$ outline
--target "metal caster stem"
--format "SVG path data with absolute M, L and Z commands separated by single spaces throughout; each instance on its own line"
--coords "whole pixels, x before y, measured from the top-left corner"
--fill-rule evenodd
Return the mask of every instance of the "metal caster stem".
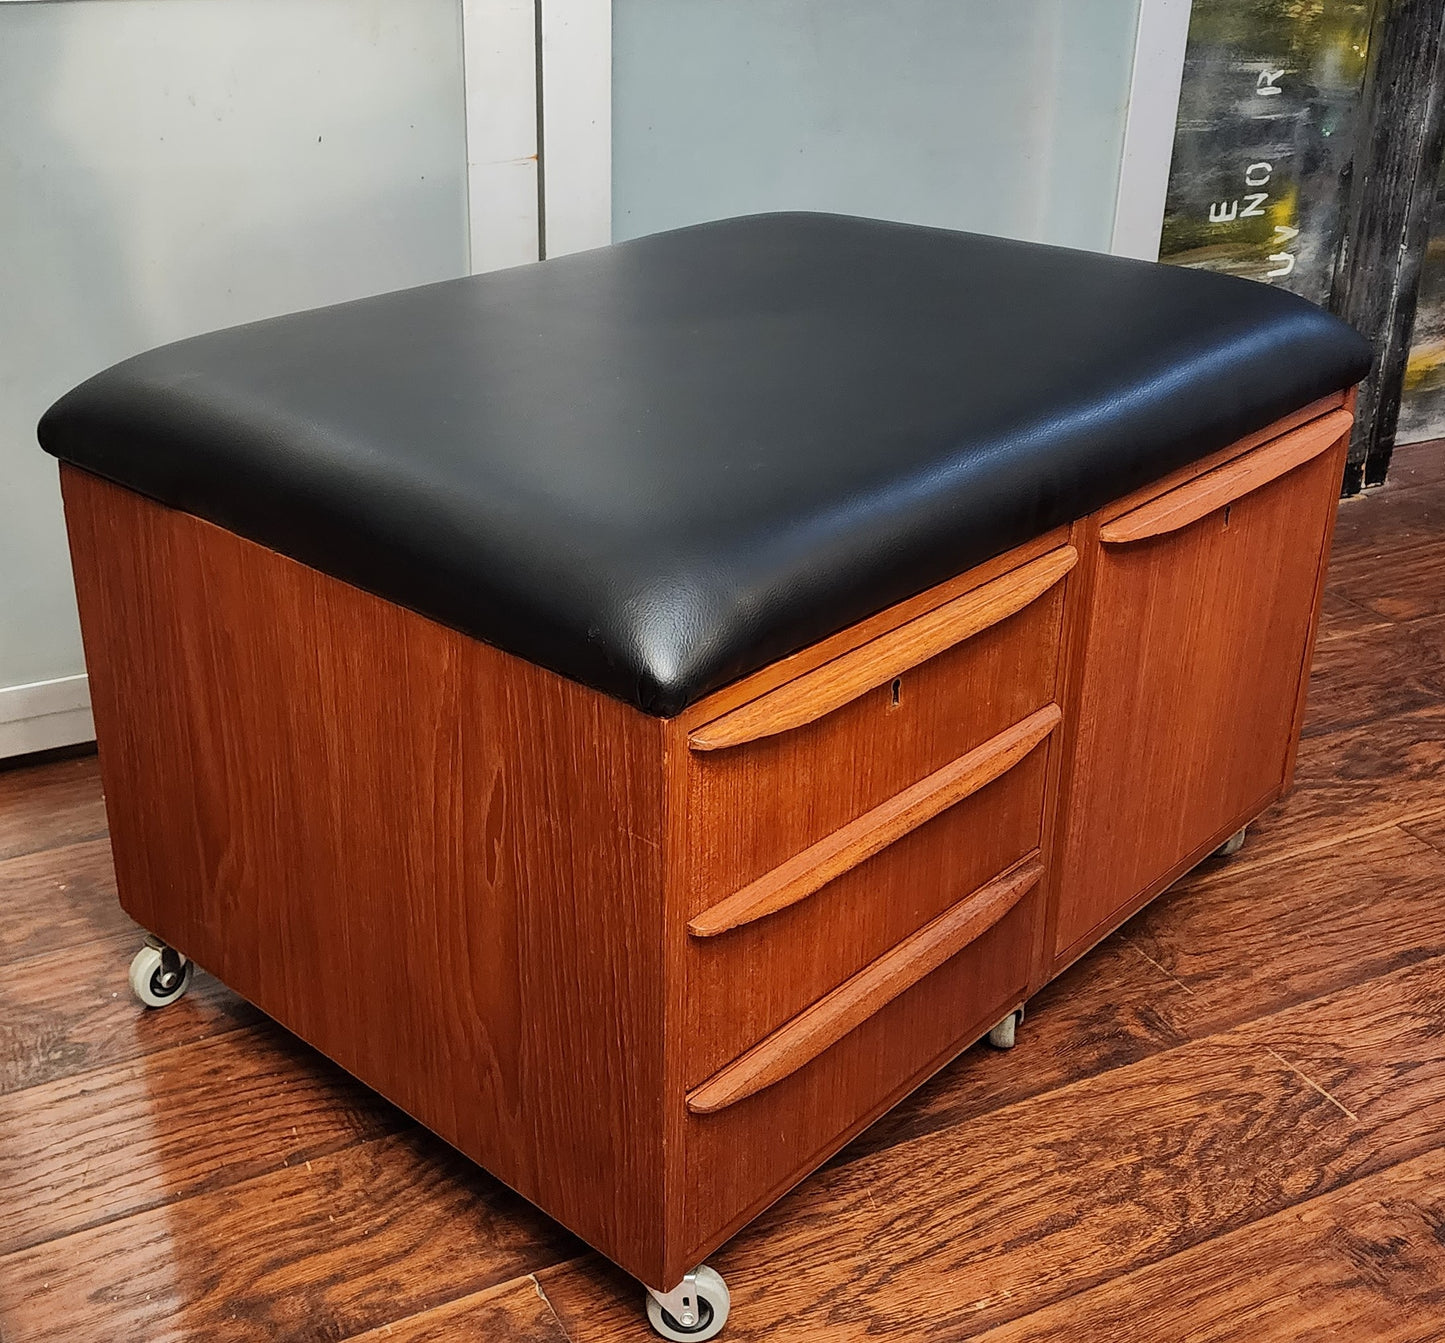
M 1214 851 L 1213 857 L 1220 858 L 1230 857 L 1238 853 L 1244 846 L 1248 827 L 1244 825 Z
M 1006 1017 L 990 1030 L 987 1037 L 988 1043 L 996 1049 L 1007 1050 L 1014 1048 L 1016 1041 L 1017 1030 L 1024 1020 L 1025 1010 L 1022 1006 Z
M 730 1296 L 721 1275 L 707 1265 L 702 1265 L 686 1275 L 678 1286 L 667 1292 L 646 1291 L 645 1302 L 649 1322 L 657 1334 L 676 1343 L 696 1343 L 716 1337 L 725 1325 L 730 1309 Z

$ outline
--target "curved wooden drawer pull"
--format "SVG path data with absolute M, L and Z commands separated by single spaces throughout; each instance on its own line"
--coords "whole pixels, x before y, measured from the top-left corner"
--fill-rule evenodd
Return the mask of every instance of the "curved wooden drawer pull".
M 1118 517 L 1100 528 L 1100 540 L 1107 544 L 1125 544 L 1177 531 L 1258 489 L 1329 450 L 1349 431 L 1353 416 L 1344 409 L 1333 411 L 1266 445 L 1241 456 Z
M 804 899 L 950 807 L 977 792 L 1020 762 L 1054 730 L 1062 717 L 1058 705 L 1050 704 L 822 839 L 695 917 L 688 925 L 689 934 L 703 939 L 764 917 Z
M 943 964 L 1001 920 L 1041 878 L 1043 867 L 1036 852 L 949 909 L 792 1019 L 687 1095 L 687 1108 L 696 1115 L 716 1112 L 771 1086 L 804 1066 Z
M 1066 544 L 891 631 L 694 730 L 687 741 L 691 751 L 710 751 L 731 747 L 797 728 L 820 718 L 968 638 L 1016 614 L 1057 584 L 1078 562 L 1077 550 Z

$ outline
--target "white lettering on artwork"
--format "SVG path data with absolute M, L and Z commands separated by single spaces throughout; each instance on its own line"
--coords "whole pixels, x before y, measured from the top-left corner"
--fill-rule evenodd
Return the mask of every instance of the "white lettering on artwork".
M 1227 225 L 1241 220 L 1268 217 L 1266 205 L 1271 195 L 1264 189 L 1271 184 L 1274 172 L 1274 163 L 1261 160 L 1248 163 L 1243 170 L 1243 184 L 1248 189 L 1239 199 L 1212 201 L 1208 207 L 1208 222 L 1213 225 Z M 1264 278 L 1273 279 L 1287 277 L 1295 270 L 1297 254 L 1287 248 L 1299 236 L 1300 228 L 1290 225 L 1276 224 L 1269 245 L 1275 249 L 1264 258 L 1269 265 Z M 1276 97 L 1283 93 L 1280 83 L 1287 71 L 1282 68 L 1266 68 L 1256 74 L 1254 93 L 1262 97 Z M 1259 116 L 1274 115 L 1260 111 Z

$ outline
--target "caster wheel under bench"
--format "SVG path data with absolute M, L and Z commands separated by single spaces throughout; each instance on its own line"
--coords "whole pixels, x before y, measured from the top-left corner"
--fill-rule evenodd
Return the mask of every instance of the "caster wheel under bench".
M 1212 856 L 1218 858 L 1226 858 L 1235 856 L 1242 850 L 1246 842 L 1248 826 L 1242 826 L 1236 831 L 1221 845 L 1214 852 Z
M 1290 780 L 1322 574 L 1366 343 L 1336 320 L 1282 290 L 1196 271 L 879 221 L 796 213 L 731 220 L 202 336 L 130 359 L 67 394 L 39 429 L 61 472 L 120 902 L 153 937 L 136 957 L 130 982 L 150 1008 L 178 1000 L 197 963 L 647 1284 L 647 1318 L 666 1338 L 712 1338 L 728 1318 L 728 1290 L 704 1259 L 892 1105 L 980 1038 L 1011 1048 L 1025 999 L 1282 793 Z
M 130 963 L 129 982 L 133 993 L 140 1003 L 149 1008 L 159 1008 L 174 1002 L 183 995 L 191 982 L 194 966 L 187 958 L 154 936 L 148 935 Z
M 709 1266 L 703 1265 L 685 1276 L 683 1282 L 671 1292 L 646 1291 L 644 1301 L 648 1320 L 656 1333 L 667 1339 L 680 1341 L 712 1339 L 720 1333 L 727 1321 L 730 1309 L 730 1299 L 727 1287 L 721 1276 Z
M 1015 1047 L 1018 1028 L 1022 1025 L 1025 1015 L 1025 1008 L 1021 1006 L 1006 1016 L 990 1030 L 986 1038 L 990 1046 L 1001 1051 L 1011 1050 Z

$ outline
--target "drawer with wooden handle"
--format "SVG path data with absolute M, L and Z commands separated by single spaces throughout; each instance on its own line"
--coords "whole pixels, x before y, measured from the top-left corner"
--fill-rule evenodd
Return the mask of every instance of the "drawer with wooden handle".
M 1055 700 L 1065 578 L 1078 560 L 1073 547 L 1064 544 L 1015 568 L 690 731 L 687 738 L 687 820 L 689 861 L 689 919 L 696 917 L 911 786 L 944 768 Z
M 1023 997 L 1041 904 L 1042 862 L 1032 852 L 947 907 L 939 915 L 686 1093 L 686 1165 L 694 1173 L 683 1193 L 685 1224 L 701 1238 L 689 1253 L 703 1253 L 772 1198 L 772 1191 L 793 1182 L 979 1036 Z
M 1061 712 L 1051 703 L 1029 714 L 964 755 L 880 804 L 695 916 L 688 925 L 686 964 L 690 1037 L 685 1081 L 692 1087 L 819 1000 L 1040 845 L 1049 749 Z
M 1052 949 L 1057 964 L 1067 963 L 1284 790 L 1298 733 L 1318 599 L 1351 418 L 1344 410 L 1331 412 L 1151 498 L 1127 500 L 1101 520 L 1089 617 L 1084 633 L 1077 735 L 1073 739 L 1072 787 L 1059 864 L 1059 894 Z

